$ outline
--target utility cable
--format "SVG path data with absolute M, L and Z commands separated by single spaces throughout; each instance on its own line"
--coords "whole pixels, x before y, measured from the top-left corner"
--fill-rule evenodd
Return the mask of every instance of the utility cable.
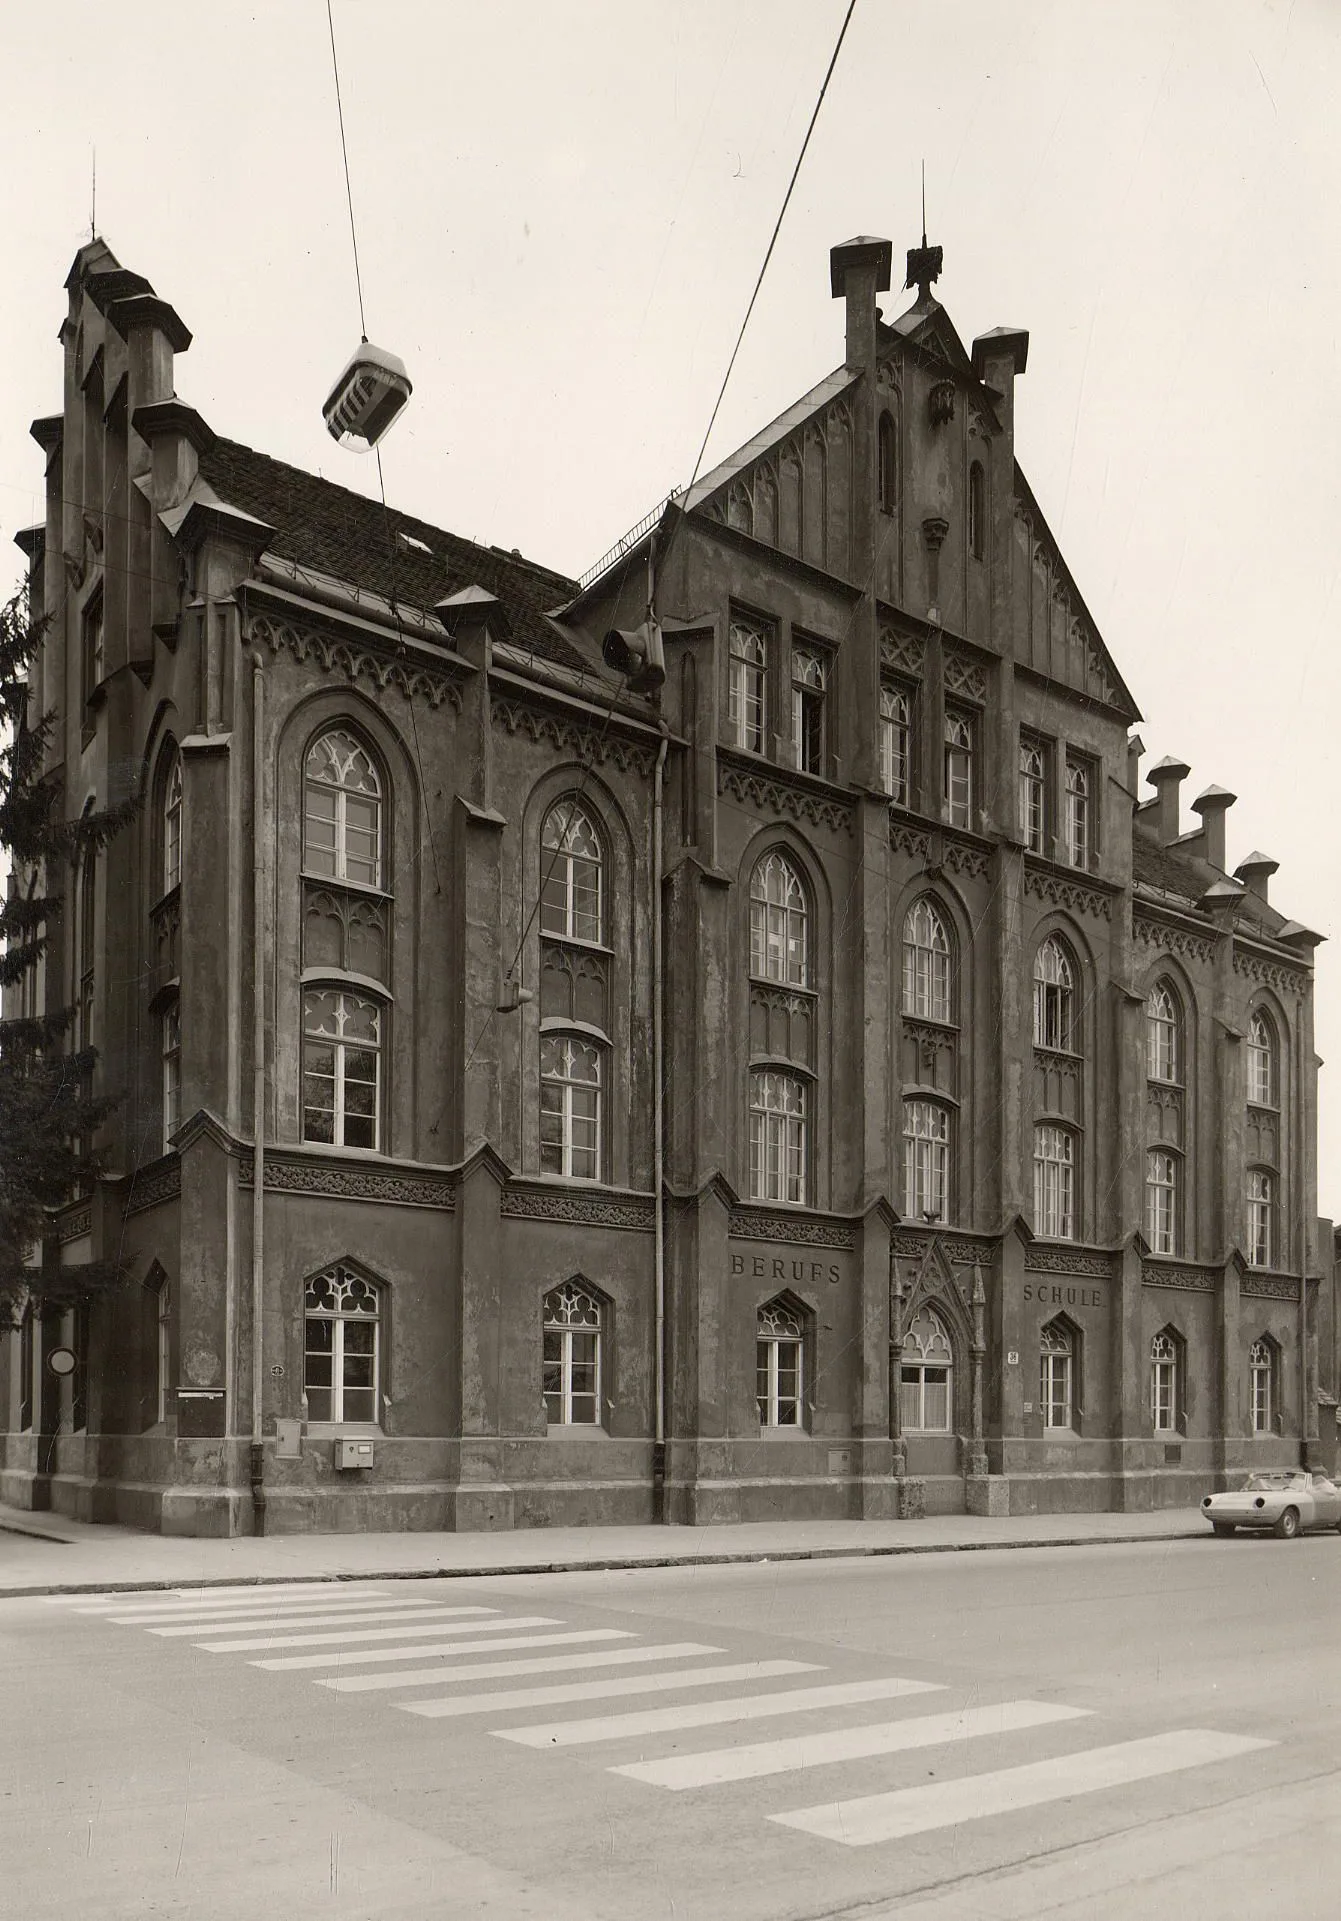
M 342 102 L 341 86 L 332 10 L 332 0 L 326 0 L 326 5 L 334 74 L 340 135 L 359 311 L 363 343 L 367 343 L 367 333 L 358 249 Z
M 398 651 L 404 658 L 407 653 L 405 633 L 401 618 L 397 583 L 395 535 L 387 499 L 380 447 L 375 449 L 390 571 L 390 606 L 398 637 Z M 442 890 L 433 825 L 433 811 L 428 794 L 419 740 L 412 683 L 406 678 L 406 703 L 409 710 L 416 762 L 428 833 L 436 892 L 440 895 Z

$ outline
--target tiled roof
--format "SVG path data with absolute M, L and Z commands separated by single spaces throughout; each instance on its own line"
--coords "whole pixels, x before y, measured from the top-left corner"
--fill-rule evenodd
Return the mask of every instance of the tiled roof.
M 276 530 L 267 551 L 388 597 L 393 589 L 401 602 L 430 612 L 438 602 L 474 583 L 496 596 L 512 619 L 512 643 L 560 666 L 591 672 L 593 664 L 544 615 L 575 595 L 578 583 L 521 558 L 481 546 L 394 509 L 388 511 L 394 545 L 394 575 L 386 514 L 379 502 L 226 439 L 218 438 L 200 454 L 201 475 L 223 501 L 261 520 Z
M 1133 881 L 1164 892 L 1185 907 L 1199 901 L 1216 882 L 1224 882 L 1226 877 L 1221 871 L 1185 848 L 1161 845 L 1156 834 L 1137 821 L 1133 826 Z M 1285 924 L 1285 917 L 1246 888 L 1236 909 L 1240 923 L 1270 937 Z

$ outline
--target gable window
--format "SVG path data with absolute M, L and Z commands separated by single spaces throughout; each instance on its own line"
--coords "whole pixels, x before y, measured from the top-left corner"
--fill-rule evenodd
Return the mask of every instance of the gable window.
M 1277 1083 L 1275 1034 L 1270 1020 L 1260 1008 L 1252 1013 L 1249 1028 L 1247 1054 L 1248 1100 L 1252 1105 L 1270 1108 L 1277 1105 Z
M 968 716 L 947 710 L 945 721 L 944 772 L 944 794 L 947 822 L 952 826 L 971 828 L 973 804 L 973 769 L 974 753 L 973 724 Z
M 1037 742 L 1022 737 L 1019 755 L 1019 803 L 1020 831 L 1026 847 L 1032 853 L 1043 855 L 1046 849 L 1047 806 L 1047 766 L 1044 748 Z
M 1248 1239 L 1247 1256 L 1250 1265 L 1264 1267 L 1272 1266 L 1275 1252 L 1275 1187 L 1273 1175 L 1265 1169 L 1251 1168 L 1247 1175 L 1247 1225 Z
M 969 550 L 973 559 L 981 561 L 984 557 L 986 540 L 986 496 L 985 473 L 981 462 L 975 461 L 970 464 L 968 482 L 968 520 Z
M 1151 1347 L 1151 1405 L 1152 1425 L 1156 1433 L 1176 1432 L 1179 1424 L 1179 1405 L 1182 1386 L 1180 1378 L 1180 1340 L 1166 1328 L 1154 1337 Z
M 740 748 L 759 753 L 764 751 L 767 648 L 764 635 L 757 625 L 735 619 L 730 628 L 728 672 L 728 731 L 733 744 Z
M 804 1380 L 804 1327 L 800 1314 L 785 1301 L 779 1299 L 760 1308 L 757 1319 L 756 1358 L 757 1415 L 763 1428 L 801 1427 Z
M 794 867 L 781 852 L 772 852 L 756 865 L 751 879 L 750 900 L 750 970 L 752 977 L 792 986 L 809 987 L 808 940 L 808 906 L 804 887 Z
M 1074 1138 L 1068 1129 L 1049 1123 L 1040 1123 L 1035 1128 L 1034 1166 L 1034 1232 L 1042 1238 L 1075 1239 L 1075 1193 Z
M 382 886 L 382 793 L 378 771 L 369 753 L 351 733 L 336 729 L 319 736 L 308 751 L 304 775 L 304 868 L 307 873 L 374 888 Z
M 163 865 L 162 881 L 164 895 L 179 886 L 181 879 L 182 823 L 182 771 L 180 754 L 174 750 L 163 789 L 162 833 Z
M 901 1425 L 904 1432 L 946 1433 L 950 1430 L 952 1406 L 952 1349 L 945 1327 L 931 1306 L 923 1305 L 904 1336 L 900 1371 Z
M 1033 1035 L 1035 1047 L 1070 1053 L 1074 1046 L 1074 969 L 1070 958 L 1058 937 L 1050 936 L 1037 949 L 1034 968 Z
M 933 1100 L 905 1100 L 903 1109 L 904 1171 L 904 1212 L 909 1217 L 943 1220 L 947 1215 L 950 1139 L 950 1115 L 948 1109 Z
M 1249 1365 L 1252 1432 L 1256 1435 L 1274 1432 L 1276 1394 L 1275 1390 L 1276 1351 L 1272 1342 L 1265 1337 L 1252 1342 L 1249 1354 Z
M 322 986 L 304 992 L 303 1089 L 303 1139 L 310 1141 L 375 1151 L 379 1148 L 382 1056 L 382 1009 L 367 997 Z
M 598 1425 L 602 1388 L 602 1310 L 599 1300 L 574 1280 L 546 1294 L 543 1305 L 543 1390 L 547 1421 L 555 1425 Z
M 1180 1045 L 1181 1011 L 1177 998 L 1167 981 L 1159 981 L 1151 991 L 1146 1006 L 1147 1056 L 1147 1075 L 1150 1080 L 1175 1085 L 1181 1083 L 1181 1049 Z
M 175 1000 L 164 1009 L 162 1016 L 162 1091 L 163 1151 L 168 1152 L 180 1121 L 181 1063 L 181 1030 L 179 1002 Z
M 905 918 L 903 937 L 903 985 L 902 1004 L 904 1014 L 916 1018 L 948 1023 L 951 1019 L 951 950 L 946 925 L 934 903 L 925 897 L 915 902 Z
M 825 762 L 825 701 L 827 677 L 827 664 L 823 657 L 812 649 L 795 648 L 792 654 L 792 739 L 797 767 L 802 771 L 818 775 L 823 774 Z
M 908 694 L 901 689 L 883 683 L 880 690 L 880 766 L 882 787 L 887 795 L 899 805 L 908 805 L 910 782 L 911 704 Z
M 749 1146 L 750 1150 L 750 1198 L 804 1205 L 807 1199 L 808 1174 L 807 1085 L 799 1076 L 769 1069 L 755 1069 L 750 1074 Z
M 1170 1255 L 1178 1253 L 1179 1187 L 1179 1158 L 1166 1148 L 1148 1149 L 1146 1160 L 1146 1238 L 1153 1254 Z
M 540 923 L 542 932 L 562 939 L 601 943 L 603 918 L 603 849 L 595 827 L 575 800 L 567 799 L 549 809 L 541 832 L 542 884 Z
M 1090 865 L 1091 842 L 1090 805 L 1091 777 L 1088 768 L 1077 760 L 1068 760 L 1065 777 L 1065 844 L 1068 863 L 1074 867 L 1084 869 Z
M 1067 1429 L 1072 1428 L 1073 1342 L 1067 1323 L 1055 1320 L 1044 1327 L 1041 1334 L 1040 1371 L 1040 1403 L 1044 1428 Z
M 308 1280 L 305 1285 L 305 1342 L 304 1389 L 309 1423 L 375 1425 L 380 1417 L 380 1295 L 378 1287 L 339 1263 Z
M 898 504 L 898 434 L 896 422 L 890 411 L 883 411 L 880 417 L 878 428 L 878 484 L 880 508 L 885 514 L 895 514 Z
M 602 1146 L 602 1060 L 600 1047 L 574 1035 L 542 1034 L 540 1056 L 540 1154 L 542 1171 L 570 1178 L 595 1180 L 600 1177 Z

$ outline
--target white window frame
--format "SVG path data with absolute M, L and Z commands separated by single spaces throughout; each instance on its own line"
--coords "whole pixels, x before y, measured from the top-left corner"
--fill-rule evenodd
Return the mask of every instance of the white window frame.
M 756 1068 L 750 1071 L 749 1149 L 750 1198 L 801 1206 L 807 1203 L 809 1187 L 809 1092 L 805 1078 L 778 1068 Z
M 1182 1072 L 1181 1023 L 1181 1008 L 1174 991 L 1166 981 L 1160 980 L 1152 988 L 1146 1004 L 1147 1042 L 1147 1079 L 1165 1085 L 1180 1085 Z
M 156 1293 L 156 1334 L 157 1338 L 156 1419 L 161 1423 L 167 1419 L 171 1379 L 172 1328 L 171 1315 L 171 1284 L 165 1275 L 160 1281 Z
M 908 1099 L 903 1102 L 904 1180 L 904 1213 L 908 1219 L 932 1217 L 943 1222 L 948 1216 L 951 1127 L 950 1110 L 941 1103 L 924 1099 Z
M 165 896 L 180 885 L 182 867 L 183 790 L 181 750 L 174 748 L 164 783 L 162 815 L 163 857 L 162 891 Z
M 601 1179 L 604 1157 L 604 1114 L 605 1050 L 593 1037 L 557 1030 L 544 1030 L 541 1034 L 540 1063 L 540 1158 L 542 1171 L 568 1179 L 595 1181 Z M 577 1071 L 585 1065 L 587 1073 Z
M 1154 1146 L 1147 1149 L 1145 1190 L 1146 1194 L 1145 1223 L 1146 1238 L 1152 1253 L 1159 1255 L 1176 1255 L 1180 1250 L 1180 1157 L 1166 1146 Z
M 543 936 L 595 945 L 603 945 L 605 904 L 603 843 L 601 835 L 586 811 L 572 797 L 559 800 L 546 814 L 541 831 L 541 887 L 540 930 Z
M 946 1326 L 931 1305 L 924 1305 L 905 1333 L 900 1360 L 900 1423 L 902 1431 L 909 1434 L 950 1434 L 954 1425 L 954 1373 L 953 1348 Z M 944 1421 L 929 1422 L 927 1418 L 928 1387 L 944 1394 Z M 909 1418 L 909 1398 L 907 1390 L 913 1389 L 913 1418 Z M 927 1380 L 929 1375 L 943 1374 L 944 1380 Z
M 1040 944 L 1035 957 L 1033 1012 L 1034 1046 L 1049 1051 L 1071 1053 L 1076 1051 L 1075 970 L 1069 955 L 1058 938 L 1051 935 Z
M 907 691 L 883 682 L 880 689 L 880 766 L 882 787 L 887 796 L 897 804 L 908 805 L 910 782 L 912 703 Z
M 755 864 L 750 885 L 750 977 L 800 989 L 810 989 L 809 936 L 809 900 L 798 871 L 785 854 L 775 848 Z
M 728 731 L 733 744 L 742 750 L 759 753 L 764 751 L 766 733 L 767 673 L 768 641 L 763 631 L 751 622 L 736 618 L 730 625 L 728 669 Z
M 1044 1122 L 1035 1125 L 1034 1154 L 1034 1232 L 1040 1238 L 1070 1240 L 1076 1239 L 1076 1182 L 1077 1142 L 1071 1129 L 1056 1123 Z
M 1074 1425 L 1074 1340 L 1064 1323 L 1054 1320 L 1040 1331 L 1040 1404 L 1045 1430 L 1071 1430 Z
M 382 1324 L 384 1297 L 382 1287 L 338 1263 L 307 1279 L 304 1286 L 304 1350 L 303 1391 L 310 1426 L 320 1429 L 379 1429 L 382 1404 Z M 330 1357 L 331 1379 L 329 1389 L 309 1382 L 309 1358 L 326 1358 L 322 1351 L 309 1347 L 310 1327 L 315 1322 L 332 1324 Z M 372 1355 L 346 1354 L 346 1327 L 351 1324 L 373 1327 Z M 351 1385 L 346 1379 L 346 1362 L 360 1362 L 371 1359 L 370 1383 Z M 371 1416 L 350 1415 L 346 1410 L 346 1395 L 361 1394 L 370 1396 Z M 330 1412 L 324 1416 L 311 1414 L 312 1393 L 330 1392 Z M 313 1291 L 324 1284 L 338 1303 L 333 1307 L 313 1306 Z M 349 1302 L 370 1300 L 375 1304 L 371 1311 L 349 1306 Z
M 383 1129 L 385 1033 L 385 1007 L 368 995 L 350 991 L 335 983 L 308 982 L 303 989 L 302 1099 L 303 1140 L 365 1152 L 381 1152 Z M 368 1086 L 365 1079 L 348 1080 L 348 1056 L 353 1053 L 372 1054 L 374 1063 L 372 1133 L 371 1142 L 348 1140 L 351 1123 L 365 1124 L 369 1116 L 351 1113 L 346 1099 L 349 1086 Z M 320 1132 L 308 1132 L 308 1114 L 323 1114 L 329 1110 L 310 1105 L 307 1098 L 309 1079 L 332 1082 L 332 1141 L 326 1142 Z M 335 1034 L 325 1033 L 313 1025 L 312 1005 L 320 997 L 330 997 L 334 1002 Z M 353 1009 L 369 1010 L 374 1016 L 374 1039 L 369 1040 L 348 1031 Z M 333 1074 L 319 1073 L 309 1065 L 309 1049 L 331 1049 L 333 1060 Z
M 180 1123 L 181 1069 L 181 1033 L 180 1000 L 176 996 L 163 1007 L 161 1018 L 162 1099 L 163 1151 L 170 1152 L 172 1139 Z
M 952 826 L 971 830 L 973 825 L 974 787 L 974 724 L 967 715 L 947 710 L 944 725 L 944 795 L 947 823 Z
M 1275 1432 L 1276 1373 L 1276 1349 L 1270 1341 L 1263 1337 L 1253 1341 L 1249 1353 L 1250 1410 L 1253 1435 L 1271 1434 Z
M 1269 1268 L 1274 1264 L 1276 1223 L 1275 1218 L 1276 1183 L 1274 1174 L 1265 1168 L 1248 1168 L 1246 1180 L 1246 1193 L 1248 1240 L 1247 1257 L 1250 1266 Z
M 792 744 L 798 770 L 821 777 L 825 771 L 827 746 L 826 707 L 828 664 L 825 656 L 813 647 L 797 645 L 792 648 L 791 699 Z
M 952 955 L 948 927 L 939 907 L 926 895 L 913 903 L 905 918 L 903 934 L 903 975 L 902 1012 L 908 1017 L 950 1024 L 952 1017 L 951 969 Z
M 306 755 L 303 772 L 303 872 L 341 884 L 383 891 L 385 872 L 384 847 L 385 814 L 382 778 L 373 754 L 353 732 L 338 726 L 327 727 L 313 740 Z M 350 799 L 367 806 L 373 819 L 371 828 L 350 826 Z M 314 792 L 334 796 L 333 816 L 311 811 Z M 311 829 L 318 824 L 322 829 L 333 828 L 333 843 L 329 848 L 316 846 Z M 372 842 L 372 854 L 351 851 L 351 833 L 362 833 Z M 363 779 L 355 779 L 355 769 L 362 769 Z
M 1273 1109 L 1278 1106 L 1277 1073 L 1277 1052 L 1274 1028 L 1267 1015 L 1260 1008 L 1254 1010 L 1250 1018 L 1247 1053 L 1247 1073 L 1248 1101 L 1250 1105 Z
M 803 1424 L 805 1384 L 805 1327 L 801 1316 L 784 1301 L 773 1301 L 758 1309 L 756 1339 L 756 1405 L 761 1429 L 799 1429 Z
M 1067 861 L 1074 868 L 1085 870 L 1089 868 L 1091 848 L 1090 771 L 1082 761 L 1068 759 L 1065 772 L 1065 795 L 1064 836 Z
M 1180 1345 L 1167 1330 L 1163 1330 L 1153 1338 L 1151 1345 L 1151 1415 L 1153 1431 L 1157 1434 L 1179 1432 Z
M 1020 741 L 1019 762 L 1019 803 L 1021 836 L 1028 851 L 1038 855 L 1046 854 L 1047 816 L 1047 761 L 1044 748 L 1040 743 L 1024 738 Z
M 542 1304 L 542 1392 L 549 1426 L 600 1427 L 603 1403 L 604 1315 L 602 1301 L 574 1279 L 547 1293 Z M 591 1388 L 574 1388 L 575 1371 L 590 1369 Z

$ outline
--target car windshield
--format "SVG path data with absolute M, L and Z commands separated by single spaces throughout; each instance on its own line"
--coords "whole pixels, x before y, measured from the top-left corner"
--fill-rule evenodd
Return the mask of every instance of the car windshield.
M 1306 1477 L 1300 1471 L 1282 1471 L 1280 1472 L 1260 1472 L 1249 1475 L 1244 1485 L 1245 1491 L 1269 1491 L 1304 1484 Z

